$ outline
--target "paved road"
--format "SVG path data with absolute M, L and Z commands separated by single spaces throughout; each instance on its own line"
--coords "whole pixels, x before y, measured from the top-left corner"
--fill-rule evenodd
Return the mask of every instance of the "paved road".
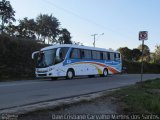
M 21 106 L 29 104 L 32 104 L 44 101 L 48 101 L 58 99 L 84 94 L 115 88 L 133 84 L 140 80 L 140 75 L 136 74 L 132 75 L 126 74 L 122 75 L 117 75 L 109 76 L 106 78 L 103 77 L 89 78 L 86 77 L 69 80 L 61 79 L 57 81 L 45 80 L 34 80 L 26 81 L 6 82 L 1 82 L 0 85 L 0 110 L 2 110 L 8 108 L 12 108 L 16 106 Z M 143 76 L 145 80 L 155 78 L 160 78 L 160 74 L 148 74 Z

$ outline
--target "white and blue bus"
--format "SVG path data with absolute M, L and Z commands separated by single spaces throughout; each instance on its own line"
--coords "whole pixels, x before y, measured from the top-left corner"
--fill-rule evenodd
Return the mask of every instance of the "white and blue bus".
M 71 79 L 75 76 L 87 75 L 90 77 L 94 77 L 92 76 L 98 75 L 106 77 L 109 74 L 113 74 L 120 73 L 122 70 L 122 62 L 120 53 L 118 51 L 114 51 L 101 48 L 90 47 L 77 45 L 67 44 L 64 44 L 60 45 L 55 45 L 43 48 L 39 51 L 34 52 L 32 55 L 32 59 L 34 59 L 36 64 L 36 72 L 35 70 L 36 77 L 48 77 L 53 79 L 57 79 L 59 77 L 66 77 L 67 79 Z

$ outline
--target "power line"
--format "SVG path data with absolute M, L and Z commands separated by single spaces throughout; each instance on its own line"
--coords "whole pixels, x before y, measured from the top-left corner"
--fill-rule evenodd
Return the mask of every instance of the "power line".
M 44 0 L 42 1 L 44 2 L 45 1 L 46 3 L 57 8 L 58 9 L 60 9 L 62 11 L 66 12 L 66 13 L 71 15 L 77 18 L 81 18 L 80 19 L 94 25 L 102 29 L 104 29 L 113 33 L 115 33 L 120 36 L 123 37 L 128 38 L 129 40 L 129 36 L 127 36 L 121 33 L 110 28 L 103 25 L 101 25 L 87 18 L 81 16 L 74 12 L 72 12 L 72 11 L 65 8 L 59 6 L 48 0 Z

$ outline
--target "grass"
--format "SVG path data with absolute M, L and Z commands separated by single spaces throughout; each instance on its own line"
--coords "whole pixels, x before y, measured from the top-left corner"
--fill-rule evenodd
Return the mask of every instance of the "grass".
M 145 113 L 160 114 L 160 79 L 156 79 L 143 82 L 143 85 L 137 84 L 133 86 L 128 87 L 118 91 L 114 92 L 113 95 L 116 98 L 120 101 L 125 103 L 128 107 L 128 108 L 124 110 L 124 112 L 131 113 Z

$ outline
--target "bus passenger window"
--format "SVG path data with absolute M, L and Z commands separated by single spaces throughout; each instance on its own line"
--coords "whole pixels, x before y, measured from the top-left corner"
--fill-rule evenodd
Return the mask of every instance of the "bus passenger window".
M 64 48 L 61 48 L 60 53 L 60 57 L 63 61 L 65 58 L 69 48 L 65 47 L 63 47 Z
M 81 58 L 84 59 L 85 59 L 85 55 L 84 50 L 81 50 Z
M 103 52 L 100 52 L 100 60 L 103 60 Z
M 117 57 L 120 58 L 120 53 L 117 53 Z
M 103 52 L 103 60 L 107 60 L 107 56 L 106 52 Z
M 114 57 L 115 55 L 115 60 L 120 60 L 120 54 L 119 53 L 115 53 Z
M 114 55 L 114 53 L 110 53 L 110 60 L 115 60 Z
M 97 52 L 97 59 L 100 60 L 100 52 L 97 51 L 96 54 Z
M 96 59 L 96 51 L 92 51 L 92 58 L 95 59 Z
M 71 53 L 71 57 L 70 55 L 71 58 L 80 59 L 80 50 L 78 49 L 73 49 Z
M 81 50 L 81 58 L 84 59 L 91 59 L 91 51 L 89 50 Z
M 107 52 L 107 60 L 110 60 L 110 53 Z
M 100 60 L 100 52 L 98 51 L 92 51 L 92 57 L 93 59 Z
M 85 59 L 91 59 L 91 50 L 85 50 L 84 54 L 85 52 Z

